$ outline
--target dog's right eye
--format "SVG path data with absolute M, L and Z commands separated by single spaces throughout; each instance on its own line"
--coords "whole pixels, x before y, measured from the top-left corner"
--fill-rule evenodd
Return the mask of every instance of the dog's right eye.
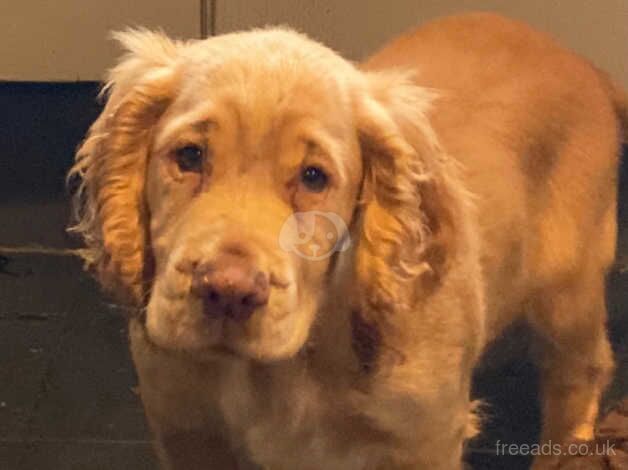
M 318 193 L 323 191 L 327 187 L 329 178 L 328 177 L 324 170 L 316 166 L 308 166 L 302 170 L 300 177 L 302 183 L 309 191 Z
M 194 172 L 199 173 L 203 170 L 204 153 L 203 149 L 196 145 L 186 145 L 175 150 L 175 158 L 180 171 L 183 172 Z

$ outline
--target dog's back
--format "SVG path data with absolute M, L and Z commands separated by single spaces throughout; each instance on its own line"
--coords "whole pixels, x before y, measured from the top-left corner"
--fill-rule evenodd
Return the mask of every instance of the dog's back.
M 620 138 L 615 109 L 625 112 L 625 97 L 602 74 L 586 61 L 556 44 L 551 38 L 521 23 L 492 14 L 478 13 L 437 20 L 399 38 L 366 62 L 365 68 L 411 67 L 417 70 L 417 83 L 437 89 L 440 95 L 431 114 L 431 120 L 446 151 L 461 163 L 470 190 L 476 195 L 483 243 L 484 267 L 488 285 L 489 315 L 494 314 L 488 333 L 497 333 L 521 308 L 521 304 L 530 294 L 576 275 L 584 264 L 591 263 L 598 269 L 606 269 L 613 261 L 615 242 L 616 183 Z

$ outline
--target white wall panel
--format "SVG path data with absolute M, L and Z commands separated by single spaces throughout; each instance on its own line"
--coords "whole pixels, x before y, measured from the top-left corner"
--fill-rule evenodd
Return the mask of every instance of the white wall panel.
M 200 36 L 200 9 L 199 0 L 0 0 L 0 79 L 12 80 L 54 81 L 100 80 L 106 69 L 112 65 L 119 52 L 115 43 L 108 38 L 109 31 L 127 26 L 142 25 L 153 28 L 161 28 L 174 36 L 187 38 Z
M 588 57 L 601 67 L 607 70 L 628 88 L 628 0 L 377 0 L 216 0 L 216 29 L 218 33 L 268 24 L 289 24 L 321 40 L 352 59 L 360 59 L 392 36 L 423 21 L 460 11 L 479 10 L 493 10 L 524 20 L 539 28 L 551 33 L 564 44 Z
M 327 43 L 349 58 L 360 59 L 397 33 L 429 19 L 459 11 L 472 10 L 494 10 L 522 19 L 553 34 L 565 44 L 588 57 L 612 74 L 628 88 L 628 0 L 387 0 L 90 0 L 0 0 L 0 79 L 21 80 L 98 80 L 114 61 L 119 51 L 114 43 L 107 39 L 109 31 L 131 25 L 142 25 L 152 28 L 160 28 L 177 37 L 198 37 L 201 32 L 201 11 L 208 27 L 218 33 L 271 24 L 289 24 Z

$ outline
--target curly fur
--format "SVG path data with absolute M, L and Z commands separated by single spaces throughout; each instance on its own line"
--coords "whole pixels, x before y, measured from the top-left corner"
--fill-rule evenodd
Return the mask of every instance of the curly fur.
M 129 51 L 117 67 L 112 70 L 101 94 L 106 96 L 107 104 L 100 117 L 91 127 L 87 137 L 77 152 L 76 161 L 67 178 L 79 178 L 80 184 L 74 196 L 74 217 L 78 222 L 68 230 L 81 235 L 86 245 L 83 255 L 88 269 L 93 270 L 103 286 L 123 300 L 139 305 L 143 299 L 145 287 L 147 237 L 146 226 L 147 217 L 143 198 L 144 176 L 148 151 L 148 136 L 152 125 L 167 105 L 173 76 L 170 67 L 175 57 L 177 45 L 162 35 L 142 30 L 114 34 L 116 39 Z

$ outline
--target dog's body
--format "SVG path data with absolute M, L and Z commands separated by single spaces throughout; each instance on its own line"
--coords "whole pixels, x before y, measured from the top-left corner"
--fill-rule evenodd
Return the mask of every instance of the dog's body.
M 161 142 L 170 134 L 168 120 L 187 106 L 170 96 L 168 70 L 153 73 L 143 89 L 140 111 L 154 91 L 169 107 L 148 113 L 161 119 L 151 132 L 152 144 L 115 145 L 156 155 L 132 178 L 92 176 L 113 185 L 134 186 L 148 207 L 129 219 L 145 232 L 147 213 L 151 218 L 149 238 L 124 244 L 128 257 L 115 260 L 116 241 L 131 233 L 107 237 L 107 228 L 120 230 L 119 223 L 97 222 L 119 212 L 114 198 L 101 195 L 107 185 L 89 186 L 91 176 L 107 170 L 99 160 L 116 146 L 102 139 L 123 132 L 106 120 L 96 123 L 76 165 L 87 183 L 87 202 L 96 208 L 85 225 L 100 224 L 98 241 L 110 254 L 93 259 L 104 283 L 118 285 L 141 301 L 143 285 L 153 288 L 145 317 L 131 318 L 131 344 L 146 412 L 166 469 L 236 468 L 236 456 L 270 469 L 455 469 L 461 467 L 462 445 L 475 426 L 469 395 L 470 375 L 485 345 L 516 319 L 526 318 L 541 338 L 543 384 L 544 440 L 591 439 L 600 395 L 612 372 L 612 357 L 605 331 L 604 275 L 613 261 L 616 232 L 616 183 L 621 124 L 626 128 L 626 104 L 621 94 L 592 66 L 524 25 L 492 15 L 478 14 L 439 20 L 394 41 L 364 64 L 362 73 L 330 61 L 326 73 L 370 76 L 369 101 L 353 106 L 362 162 L 339 172 L 348 189 L 335 199 L 364 201 L 364 205 L 333 207 L 307 202 L 305 209 L 333 210 L 345 220 L 355 244 L 294 282 L 315 286 L 313 297 L 299 297 L 302 304 L 316 303 L 299 339 L 273 340 L 271 346 L 247 329 L 247 343 L 227 329 L 230 353 L 209 354 L 179 320 L 197 305 L 179 310 L 173 299 L 187 298 L 189 288 L 175 289 L 187 267 L 178 247 L 198 246 L 206 235 L 185 221 L 203 219 L 207 206 L 219 206 L 223 200 L 188 203 L 185 209 L 170 208 L 161 193 L 176 200 L 172 186 L 157 190 Z M 115 71 L 107 114 L 112 120 L 132 85 L 118 76 L 138 74 L 129 63 Z M 132 250 L 151 251 L 156 261 L 153 268 L 132 269 Z M 256 109 L 252 104 L 239 123 L 243 142 L 266 123 L 259 114 L 255 126 L 242 124 Z M 126 39 L 136 56 L 136 69 L 154 37 Z M 174 45 L 160 45 L 162 68 L 173 66 Z M 223 188 L 218 162 L 212 170 L 216 181 L 190 197 Z M 396 68 L 416 71 L 416 85 L 387 70 Z M 171 230 L 160 227 L 175 213 L 184 213 Z M 278 32 L 280 40 L 304 41 L 293 33 Z M 430 94 L 421 87 L 438 89 L 438 95 L 427 112 Z M 258 209 L 281 215 L 283 209 L 269 204 Z M 335 134 L 343 133 L 344 118 L 333 126 Z M 395 249 L 392 238 L 401 238 L 404 248 Z M 125 117 L 130 130 L 138 113 Z M 223 181 L 246 177 L 246 170 Z M 162 319 L 171 309 L 178 315 Z M 380 239 L 377 230 L 389 229 Z

